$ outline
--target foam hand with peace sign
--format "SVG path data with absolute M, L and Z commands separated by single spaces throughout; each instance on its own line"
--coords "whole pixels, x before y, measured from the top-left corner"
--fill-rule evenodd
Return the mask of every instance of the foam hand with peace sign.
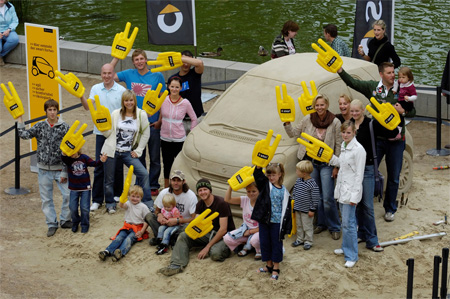
M 60 148 L 63 153 L 68 156 L 71 156 L 79 151 L 83 146 L 86 141 L 83 136 L 82 134 L 88 125 L 84 123 L 78 131 L 77 133 L 74 133 L 80 122 L 77 119 L 64 136 L 60 145 Z
M 136 37 L 139 29 L 135 27 L 129 39 L 128 36 L 131 25 L 130 21 L 126 23 L 125 31 L 116 34 L 113 42 L 111 52 L 111 56 L 119 59 L 123 59 L 126 58 L 132 47 Z
M 300 138 L 297 138 L 297 142 L 305 146 L 306 147 L 306 151 L 309 157 L 322 162 L 328 163 L 333 156 L 333 151 L 328 145 L 321 141 L 305 133 L 302 133 L 301 136 L 302 137 L 311 142 L 311 143 L 308 142 Z
M 297 232 L 296 218 L 296 214 L 294 210 L 294 204 L 295 200 L 292 200 L 291 203 L 291 211 L 292 225 L 292 229 L 290 233 L 289 235 L 288 233 L 288 237 L 292 237 L 293 234 L 294 236 Z
M 132 175 L 133 175 L 134 167 L 133 165 L 130 165 L 128 173 L 124 183 L 123 191 L 120 197 L 120 203 L 126 203 L 126 202 L 128 199 L 128 194 L 131 183 Z
M 206 209 L 203 213 L 190 222 L 190 224 L 186 227 L 185 232 L 190 238 L 194 240 L 198 238 L 202 237 L 211 231 L 213 228 L 212 220 L 216 218 L 219 214 L 218 212 L 214 212 L 213 214 L 206 218 L 205 218 L 211 211 L 210 209 Z
M 24 114 L 24 109 L 21 101 L 12 83 L 13 82 L 8 82 L 8 86 L 11 92 L 11 94 L 3 83 L 0 86 L 3 91 L 5 94 L 3 100 L 4 103 L 7 109 L 14 119 L 16 119 Z
M 313 106 L 313 101 L 314 99 L 317 95 L 318 94 L 315 83 L 312 79 L 310 82 L 311 88 L 312 93 L 310 94 L 305 81 L 302 81 L 301 84 L 303 90 L 303 94 L 298 98 L 299 105 L 304 116 L 308 115 L 308 114 L 316 112 L 316 111 Z
M 85 89 L 83 85 L 79 79 L 72 73 L 68 73 L 67 75 L 63 75 L 60 71 L 56 70 L 55 72 L 57 76 L 53 79 L 55 80 L 70 93 L 75 96 L 75 97 L 80 98 L 84 95 Z
M 161 72 L 174 69 L 179 67 L 183 65 L 183 63 L 181 59 L 181 53 L 179 52 L 166 52 L 158 54 L 157 59 L 153 61 L 147 61 L 148 66 L 155 65 L 162 65 L 159 67 L 150 69 L 152 73 L 153 72 Z
M 168 93 L 168 90 L 165 90 L 161 96 L 159 96 L 160 93 L 162 88 L 162 84 L 160 83 L 159 83 L 156 90 L 148 90 L 145 96 L 143 103 L 142 109 L 148 113 L 146 114 L 153 115 L 156 113 L 160 110 L 161 106 L 165 99 Z
M 394 106 L 389 103 L 384 103 L 380 104 L 374 97 L 371 97 L 370 102 L 374 105 L 378 112 L 369 105 L 366 106 L 366 108 L 372 115 L 381 125 L 389 130 L 395 129 L 400 124 L 401 120 L 398 111 L 394 107 Z
M 323 67 L 327 71 L 335 73 L 342 67 L 343 63 L 342 59 L 338 53 L 329 46 L 326 42 L 319 38 L 318 42 L 325 50 L 325 51 L 320 48 L 317 44 L 313 43 L 312 44 L 312 48 L 318 52 L 317 63 Z
M 280 90 L 280 86 L 276 86 L 276 90 L 277 108 L 280 118 L 282 122 L 293 122 L 295 119 L 295 104 L 293 99 L 287 94 L 286 85 L 282 84 L 283 99 L 281 96 Z
M 108 108 L 105 107 L 100 104 L 100 100 L 98 95 L 94 95 L 95 101 L 95 103 L 97 110 L 94 109 L 93 104 L 91 99 L 88 99 L 87 101 L 93 122 L 99 131 L 103 132 L 111 129 L 111 116 Z
M 228 183 L 233 190 L 237 191 L 248 186 L 250 184 L 255 181 L 254 176 L 253 178 L 254 167 L 245 166 L 242 168 L 231 177 L 228 181 Z
M 281 139 L 281 135 L 278 134 L 272 146 L 270 146 L 270 141 L 273 134 L 273 130 L 269 130 L 266 139 L 261 140 L 256 143 L 253 150 L 252 157 L 252 164 L 253 164 L 259 167 L 265 168 L 269 164 L 273 157 Z

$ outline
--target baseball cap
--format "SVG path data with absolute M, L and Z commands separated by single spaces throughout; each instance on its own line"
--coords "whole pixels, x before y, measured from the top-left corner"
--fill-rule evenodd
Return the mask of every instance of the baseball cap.
M 175 172 L 174 170 L 170 176 L 170 179 L 177 178 L 179 178 L 181 180 L 185 180 L 185 176 L 183 172 L 180 170 L 175 170 Z

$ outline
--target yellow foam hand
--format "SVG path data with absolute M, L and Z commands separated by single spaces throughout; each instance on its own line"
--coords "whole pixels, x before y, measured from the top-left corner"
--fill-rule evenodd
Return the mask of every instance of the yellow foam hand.
M 156 113 L 160 110 L 162 104 L 167 96 L 169 90 L 165 90 L 161 96 L 159 96 L 160 93 L 162 88 L 162 84 L 160 83 L 159 83 L 156 90 L 148 90 L 145 96 L 143 103 L 142 109 L 148 113 L 146 114 L 153 115 Z
M 84 95 L 85 89 L 85 88 L 80 80 L 72 73 L 68 73 L 67 75 L 63 75 L 60 71 L 57 70 L 55 71 L 56 75 L 54 79 L 55 80 L 70 93 L 75 96 L 75 97 L 80 98 Z
M 278 133 L 271 147 L 270 142 L 273 134 L 273 130 L 269 130 L 266 139 L 261 140 L 256 143 L 253 150 L 252 157 L 252 164 L 253 164 L 259 167 L 265 168 L 269 164 L 273 157 L 281 139 L 281 135 Z
M 254 167 L 245 166 L 242 168 L 231 177 L 228 181 L 228 183 L 233 190 L 237 191 L 248 186 L 250 184 L 255 181 L 254 176 L 253 178 Z
M 119 59 L 123 59 L 126 58 L 132 47 L 138 32 L 138 27 L 135 27 L 129 39 L 128 36 L 131 25 L 131 22 L 127 22 L 126 25 L 125 30 L 124 32 L 116 33 L 112 46 L 111 51 L 111 56 Z
M 110 130 L 112 126 L 111 123 L 111 116 L 108 108 L 104 106 L 101 105 L 100 100 L 98 95 L 94 95 L 95 100 L 96 110 L 93 106 L 92 100 L 88 99 L 87 101 L 93 122 L 99 131 L 105 131 Z
M 373 97 L 371 97 L 370 102 L 374 105 L 378 112 L 369 105 L 366 106 L 366 108 L 372 115 L 381 125 L 389 130 L 395 129 L 400 124 L 401 120 L 399 114 L 393 105 L 389 103 L 380 103 Z
M 321 141 L 303 132 L 300 136 L 311 142 L 308 142 L 300 138 L 297 138 L 297 142 L 305 146 L 307 154 L 312 158 L 319 161 L 327 163 L 329 162 L 333 155 L 333 151 L 328 145 Z
M 7 109 L 14 119 L 16 119 L 24 114 L 24 109 L 21 101 L 12 83 L 13 82 L 8 82 L 8 86 L 11 92 L 11 94 L 3 83 L 0 86 L 3 91 L 5 94 L 3 100 L 4 103 Z
M 335 73 L 342 67 L 343 63 L 342 59 L 338 53 L 329 46 L 326 42 L 319 38 L 318 42 L 325 50 L 325 51 L 316 44 L 312 42 L 312 48 L 318 52 L 318 56 L 316 62 L 323 67 L 327 71 Z
M 205 218 L 211 211 L 210 209 L 206 209 L 203 213 L 190 222 L 190 224 L 186 227 L 185 232 L 190 238 L 194 240 L 198 238 L 202 237 L 211 231 L 213 228 L 212 220 L 216 218 L 219 214 L 218 212 L 214 212 L 213 214 L 206 218 Z
M 128 173 L 124 183 L 123 191 L 120 197 L 120 203 L 126 203 L 126 202 L 128 199 L 128 194 L 131 183 L 134 167 L 133 165 L 130 165 Z
M 302 81 L 301 84 L 303 90 L 303 94 L 298 98 L 299 105 L 304 116 L 308 115 L 308 114 L 316 112 L 316 111 L 313 106 L 313 101 L 314 99 L 317 95 L 318 94 L 315 83 L 312 79 L 310 82 L 311 88 L 312 93 L 310 94 L 305 81 Z
M 277 107 L 278 113 L 282 122 L 291 122 L 295 121 L 295 104 L 293 99 L 287 94 L 286 85 L 282 84 L 283 99 L 280 92 L 280 87 L 276 85 L 276 91 Z
M 79 151 L 83 146 L 85 142 L 85 140 L 82 134 L 88 125 L 84 123 L 81 127 L 77 132 L 78 133 L 74 133 L 80 122 L 77 119 L 64 136 L 60 145 L 60 148 L 63 153 L 68 156 L 71 156 Z
M 291 209 L 292 225 L 292 229 L 288 237 L 291 237 L 297 233 L 296 218 L 295 212 L 294 209 L 294 204 L 295 200 L 291 200 Z
M 161 72 L 174 69 L 179 67 L 183 65 L 183 63 L 181 59 L 181 53 L 179 52 L 166 52 L 158 54 L 157 59 L 153 61 L 147 61 L 148 66 L 155 65 L 162 65 L 159 67 L 150 69 L 152 73 L 153 72 Z

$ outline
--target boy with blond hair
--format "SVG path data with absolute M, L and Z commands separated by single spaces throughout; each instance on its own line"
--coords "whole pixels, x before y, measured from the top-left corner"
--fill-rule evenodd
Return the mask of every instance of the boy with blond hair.
M 294 210 L 296 214 L 297 234 L 297 240 L 290 245 L 293 247 L 303 245 L 304 250 L 309 250 L 313 244 L 313 234 L 314 230 L 313 223 L 314 215 L 317 209 L 318 203 L 320 199 L 320 190 L 315 180 L 310 176 L 314 169 L 312 163 L 306 159 L 297 163 L 296 168 L 296 173 L 298 177 L 294 186 L 293 192 L 294 204 Z

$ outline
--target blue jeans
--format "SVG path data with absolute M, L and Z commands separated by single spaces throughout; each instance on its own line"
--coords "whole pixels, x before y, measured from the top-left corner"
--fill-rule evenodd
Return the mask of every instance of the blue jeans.
M 318 165 L 313 163 L 314 169 L 311 176 L 316 182 L 320 190 L 320 194 L 321 198 L 318 204 L 318 218 L 317 227 L 327 228 L 331 232 L 340 232 L 340 223 L 338 211 L 335 199 L 334 198 L 334 180 L 332 176 L 333 167 L 325 164 Z
M 154 127 L 150 127 L 150 137 L 148 143 L 149 155 L 150 163 L 149 180 L 151 189 L 159 189 L 160 185 L 158 181 L 161 171 L 161 153 L 160 148 L 161 144 L 160 137 L 160 129 L 155 129 Z M 146 168 L 146 149 L 144 149 L 142 155 L 139 159 L 144 167 Z
M 157 238 L 162 239 L 162 243 L 166 245 L 169 245 L 170 239 L 173 233 L 174 233 L 178 230 L 179 226 L 171 226 L 161 225 L 158 229 L 158 231 Z
M 356 213 L 355 215 L 356 206 L 348 204 L 343 204 L 339 203 L 342 219 L 342 249 L 344 253 L 345 261 L 358 261 L 358 251 L 357 232 Z
M 121 230 L 114 240 L 112 242 L 106 249 L 111 255 L 116 249 L 120 249 L 122 254 L 122 255 L 126 255 L 128 253 L 132 246 L 134 244 L 138 241 L 133 230 L 129 229 L 131 230 Z
M 268 223 L 270 224 L 259 223 L 259 231 L 262 260 L 263 262 L 271 261 L 277 263 L 282 262 L 283 258 L 283 243 L 280 239 L 280 223 Z
M 94 173 L 94 178 L 92 190 L 92 201 L 101 205 L 104 201 L 104 188 L 105 184 L 104 177 L 104 168 L 103 163 L 95 168 Z M 123 164 L 116 162 L 114 184 L 114 196 L 120 196 L 122 192 L 123 188 Z M 103 135 L 96 135 L 96 144 L 95 159 L 98 161 L 100 158 L 101 150 L 106 139 Z
M 89 228 L 89 214 L 90 210 L 89 209 L 91 193 L 91 190 L 78 191 L 70 190 L 70 201 L 69 206 L 72 218 L 73 227 L 77 227 L 81 223 L 82 232 L 87 232 Z M 79 206 L 80 208 L 80 214 L 79 211 Z M 80 216 L 81 213 L 81 218 Z
M 61 171 L 57 170 L 46 170 L 38 168 L 38 174 L 39 190 L 42 203 L 42 210 L 46 218 L 46 222 L 49 227 L 58 227 L 57 217 L 53 200 L 53 181 L 55 181 L 62 195 L 62 202 L 60 218 L 61 223 L 71 220 L 69 205 L 69 194 L 68 183 L 60 183 L 60 179 Z
M 387 175 L 387 182 L 384 201 L 383 206 L 386 213 L 388 212 L 395 213 L 397 210 L 397 205 L 396 201 L 398 192 L 399 183 L 399 179 L 402 166 L 403 158 L 403 152 L 405 149 L 405 140 L 392 141 L 377 139 L 376 142 L 376 147 L 378 162 L 380 164 L 383 157 L 386 156 L 385 161 L 386 161 Z
M 111 208 L 116 206 L 114 199 L 114 177 L 116 161 L 123 162 L 127 167 L 134 166 L 134 173 L 137 179 L 139 179 L 140 183 L 139 185 L 143 188 L 144 195 L 142 201 L 145 204 L 150 208 L 153 208 L 153 201 L 151 195 L 151 191 L 149 185 L 149 176 L 147 171 L 141 163 L 138 158 L 131 158 L 131 152 L 120 152 L 116 151 L 114 158 L 109 157 L 104 164 L 105 178 L 105 199 L 107 208 Z
M 13 31 L 9 33 L 8 37 L 3 36 L 0 40 L 0 57 L 4 57 L 7 54 L 17 46 L 19 42 L 19 39 L 17 33 L 14 31 Z
M 364 170 L 363 189 L 363 193 L 362 198 L 360 202 L 356 208 L 356 213 L 358 228 L 358 238 L 359 238 L 366 242 L 366 248 L 372 248 L 380 243 L 378 243 L 377 231 L 375 222 L 373 198 L 375 182 L 374 171 L 374 165 L 366 165 Z

